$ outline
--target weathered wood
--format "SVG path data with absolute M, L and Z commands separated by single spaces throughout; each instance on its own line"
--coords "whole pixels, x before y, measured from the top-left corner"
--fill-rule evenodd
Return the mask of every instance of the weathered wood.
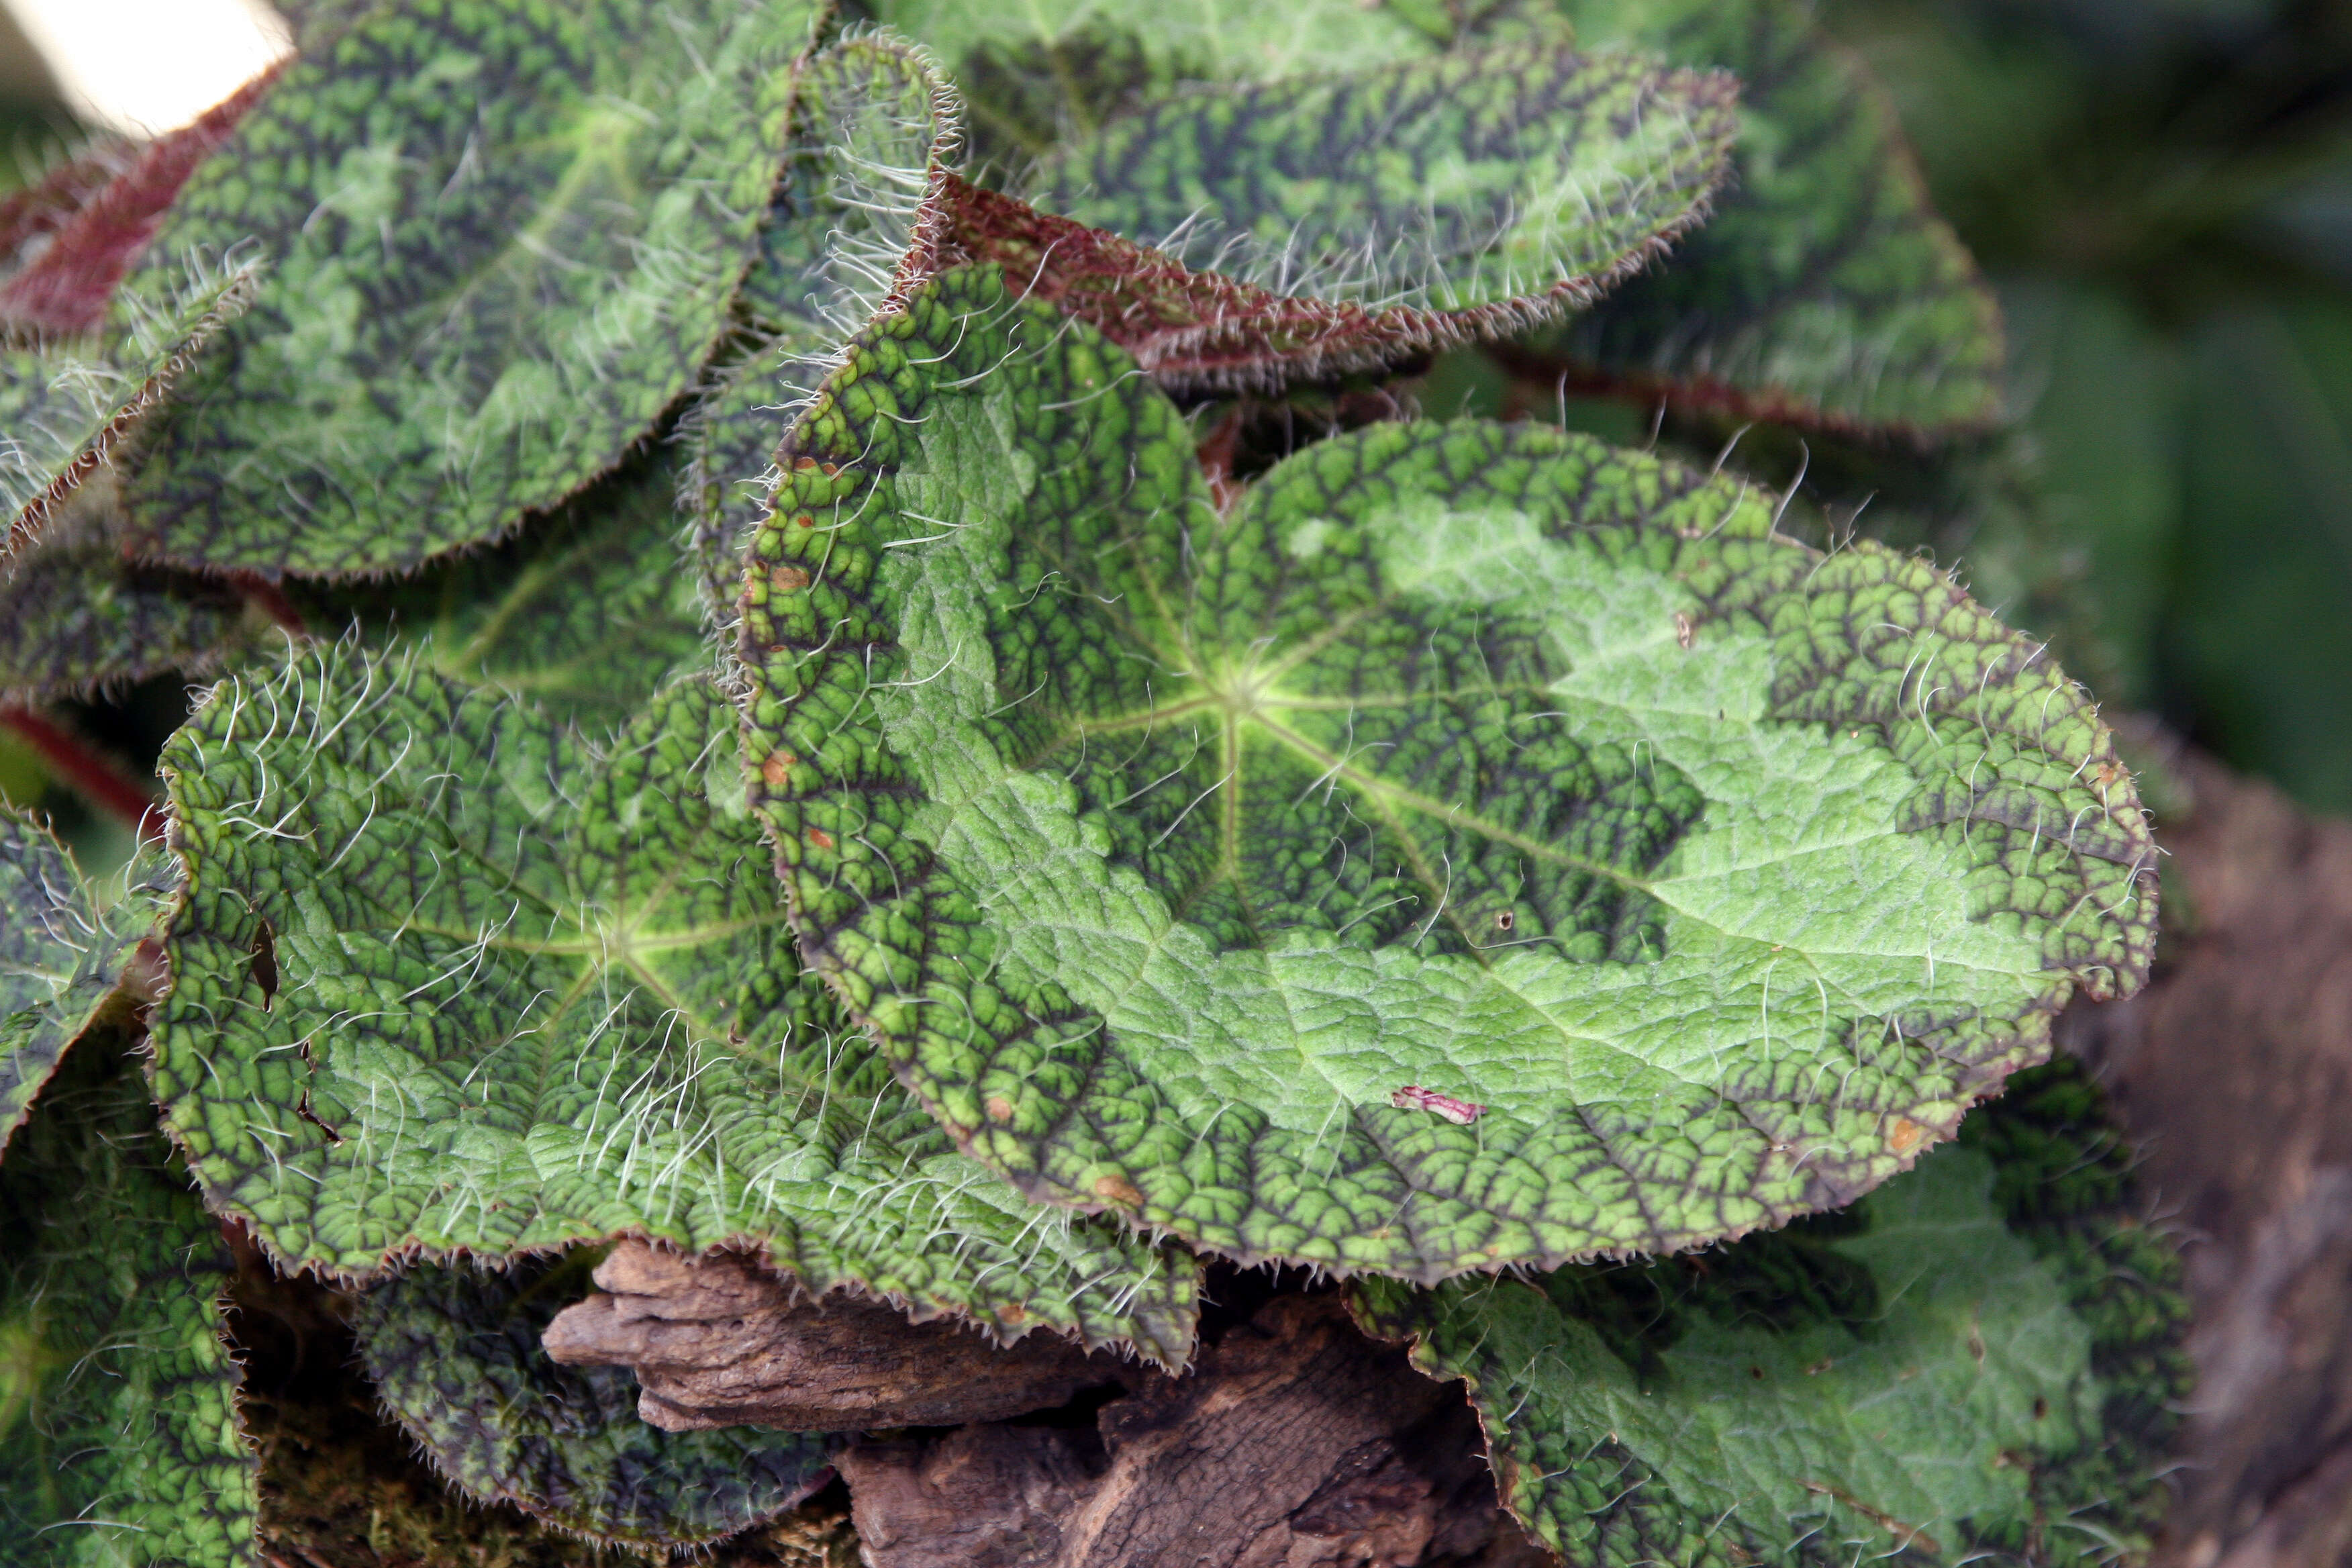
M 1129 1373 L 1114 1356 L 1087 1353 L 1065 1339 L 1039 1331 L 1002 1348 L 952 1321 L 911 1323 L 893 1307 L 837 1295 L 810 1296 L 789 1281 L 727 1254 L 688 1259 L 633 1240 L 620 1244 L 593 1273 L 601 1290 L 559 1314 L 542 1337 L 551 1357 L 562 1363 L 631 1366 L 641 1383 L 639 1413 L 649 1423 L 670 1432 L 749 1424 L 802 1431 L 848 1431 L 992 1420 L 1064 1405 L 1083 1389 L 1118 1381 Z
M 1189 1375 L 1139 1374 L 1131 1394 L 1102 1407 L 1093 1427 L 974 1426 L 939 1437 L 859 1445 L 840 1460 L 863 1546 L 874 1568 L 1398 1568 L 1444 1563 L 1528 1568 L 1551 1561 L 1498 1511 L 1473 1415 L 1459 1390 L 1413 1373 L 1401 1350 L 1365 1340 L 1333 1297 L 1282 1296 L 1203 1352 Z
M 2184 1231 L 2186 1276 L 2196 1315 L 2189 1345 L 2200 1370 L 2177 1473 L 2181 1490 L 2158 1558 L 2159 1568 L 2335 1568 L 2352 1560 L 2352 824 L 2307 818 L 2276 791 L 2193 753 L 2176 753 L 2169 767 L 2192 798 L 2160 822 L 2160 839 L 2174 858 L 2167 869 L 2166 941 L 2153 984 L 2130 1003 L 2074 1008 L 2063 1022 L 2069 1045 L 2103 1069 L 2125 1123 L 2145 1149 L 2140 1179 Z

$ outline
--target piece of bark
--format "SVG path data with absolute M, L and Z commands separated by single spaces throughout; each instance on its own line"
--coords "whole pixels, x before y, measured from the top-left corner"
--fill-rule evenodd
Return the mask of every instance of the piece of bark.
M 641 1417 L 667 1432 L 750 1425 L 804 1431 L 851 1431 L 992 1420 L 1065 1405 L 1081 1390 L 1120 1380 L 1127 1370 L 1111 1355 L 1087 1353 L 1060 1336 L 1035 1331 L 1008 1347 L 991 1345 L 975 1331 L 946 1319 L 914 1324 L 894 1308 L 835 1294 L 814 1296 L 740 1258 L 720 1253 L 688 1259 L 637 1241 L 624 1241 L 594 1271 L 599 1291 L 557 1315 L 542 1337 L 551 1358 L 564 1364 L 627 1365 L 639 1376 Z
M 1335 1297 L 1284 1296 L 1208 1349 L 1186 1376 L 1139 1373 L 1132 1393 L 1102 1407 L 1093 1429 L 979 1425 L 936 1438 L 857 1445 L 840 1459 L 862 1543 L 874 1568 L 1396 1568 L 1443 1563 L 1530 1568 L 1551 1561 L 1499 1511 L 1473 1415 L 1459 1388 L 1413 1373 L 1402 1350 L 1364 1339 Z
M 2195 1316 L 2189 1348 L 2200 1368 L 2178 1472 L 2180 1489 L 2158 1559 L 2160 1568 L 2333 1568 L 2352 1559 L 2352 824 L 2308 818 L 2271 786 L 2237 777 L 2211 760 L 2183 752 L 2168 763 L 2189 795 L 2189 808 L 2164 823 L 2168 941 L 2153 984 L 2131 1002 L 2072 1009 L 2062 1026 L 2067 1043 L 2101 1069 L 2126 1126 L 2145 1149 L 2140 1180 L 2184 1230 L 2184 1263 Z

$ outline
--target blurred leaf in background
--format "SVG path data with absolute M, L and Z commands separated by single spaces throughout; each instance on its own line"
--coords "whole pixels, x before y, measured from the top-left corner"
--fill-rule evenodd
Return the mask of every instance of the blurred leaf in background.
M 2301 0 L 1828 0 L 1822 17 L 1871 63 L 1891 91 L 1937 202 L 2000 288 L 2012 341 L 2011 395 L 2042 489 L 2042 570 L 2067 581 L 2071 624 L 2043 626 L 2086 645 L 2069 654 L 2111 702 L 2152 709 L 2239 766 L 2268 774 L 2314 808 L 2352 812 L 2352 7 Z

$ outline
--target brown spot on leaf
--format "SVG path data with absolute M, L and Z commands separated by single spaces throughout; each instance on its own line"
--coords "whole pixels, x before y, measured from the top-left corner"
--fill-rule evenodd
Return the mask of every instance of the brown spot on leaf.
M 1897 1116 L 1889 1130 L 1888 1143 L 1893 1152 L 1899 1156 L 1907 1155 L 1919 1145 L 1926 1134 L 1926 1129 L 1907 1118 Z
M 1680 647 L 1686 650 L 1693 647 L 1695 637 L 1695 625 L 1686 612 L 1678 611 L 1674 614 L 1673 621 L 1677 643 Z
M 1144 1194 L 1121 1175 L 1112 1174 L 1097 1178 L 1093 1184 L 1093 1190 L 1097 1195 L 1107 1200 L 1139 1209 L 1144 1202 Z
M 806 837 L 809 843 L 817 849 L 829 851 L 835 847 L 835 840 L 831 835 L 821 829 L 810 828 L 807 833 Z
M 984 1109 L 990 1120 L 1000 1123 L 1009 1121 L 1014 1114 L 1014 1107 L 1009 1100 L 1002 1096 L 992 1096 L 986 1100 Z
M 808 572 L 797 566 L 783 564 L 773 567 L 769 576 L 772 589 L 778 593 L 792 593 L 806 587 L 812 580 Z
M 771 786 L 782 787 L 788 781 L 790 770 L 797 763 L 797 757 L 789 752 L 778 751 L 772 753 L 762 762 L 761 771 L 763 781 Z

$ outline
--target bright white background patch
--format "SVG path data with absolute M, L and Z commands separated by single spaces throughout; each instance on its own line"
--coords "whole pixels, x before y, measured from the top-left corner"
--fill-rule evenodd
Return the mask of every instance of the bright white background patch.
M 291 49 L 284 21 L 261 0 L 0 0 L 55 77 L 70 110 L 90 125 L 138 135 L 150 135 L 184 125 Z

